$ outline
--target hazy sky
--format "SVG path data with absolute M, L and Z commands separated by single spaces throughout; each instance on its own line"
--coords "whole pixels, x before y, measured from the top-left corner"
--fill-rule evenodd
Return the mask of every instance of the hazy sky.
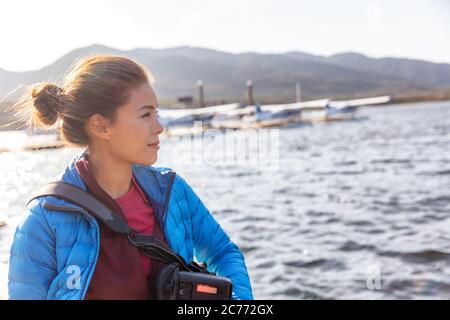
M 127 50 L 138 47 L 161 48 L 185 45 L 206 47 L 235 53 L 249 51 L 277 53 L 296 50 L 316 54 L 325 55 L 354 50 L 373 57 L 403 57 L 450 63 L 450 0 L 342 0 L 338 1 L 308 0 L 174 0 L 158 1 L 130 0 L 126 1 L 104 0 L 53 1 L 49 0 L 8 0 L 0 2 L 0 68 L 12 71 L 21 71 L 41 68 L 53 62 L 66 53 L 76 48 L 96 43 Z

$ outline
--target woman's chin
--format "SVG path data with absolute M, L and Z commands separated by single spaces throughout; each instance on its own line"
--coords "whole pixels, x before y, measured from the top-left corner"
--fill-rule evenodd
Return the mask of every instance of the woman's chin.
M 135 164 L 149 166 L 147 165 L 152 165 L 156 162 L 158 157 L 157 152 L 147 152 L 143 154 L 138 155 L 140 156 L 132 162 Z
M 158 156 L 157 158 L 157 154 L 155 154 L 145 159 L 143 164 L 146 165 L 154 165 L 152 164 L 156 163 Z

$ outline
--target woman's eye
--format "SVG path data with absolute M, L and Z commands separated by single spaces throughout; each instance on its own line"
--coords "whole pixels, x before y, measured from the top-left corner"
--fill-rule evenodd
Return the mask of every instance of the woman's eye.
M 142 116 L 143 117 L 149 117 L 150 115 L 150 113 L 147 113 Z

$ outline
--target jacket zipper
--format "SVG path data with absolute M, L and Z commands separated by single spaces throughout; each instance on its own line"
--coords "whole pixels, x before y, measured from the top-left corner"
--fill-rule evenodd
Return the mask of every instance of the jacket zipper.
M 169 183 L 168 190 L 165 201 L 163 212 L 163 216 L 164 220 L 163 225 L 163 231 L 164 231 L 166 223 L 168 206 L 171 196 L 172 190 L 172 186 L 173 186 L 176 174 L 177 173 L 173 171 L 171 175 L 171 178 Z M 169 245 L 172 249 L 172 245 L 169 243 Z M 168 238 L 167 241 L 168 243 L 169 241 L 169 239 Z
M 176 172 L 172 171 L 166 196 L 164 203 L 162 215 L 157 215 L 158 217 L 158 222 L 160 226 L 161 231 L 165 234 L 165 230 L 166 220 L 167 215 L 166 212 L 168 208 L 168 203 L 170 199 L 172 188 L 176 174 Z M 147 195 L 148 194 L 144 192 L 144 193 L 155 211 L 156 213 L 156 208 L 157 208 L 152 198 Z M 162 220 L 164 217 L 164 221 Z

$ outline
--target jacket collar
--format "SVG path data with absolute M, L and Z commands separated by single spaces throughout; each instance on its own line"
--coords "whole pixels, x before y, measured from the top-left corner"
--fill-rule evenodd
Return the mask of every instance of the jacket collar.
M 174 172 L 172 170 L 165 168 L 159 168 L 135 164 L 132 166 L 133 174 L 139 184 L 148 197 L 162 222 L 165 220 L 165 214 L 168 197 L 171 191 L 171 185 L 173 181 L 172 177 Z M 87 191 L 87 187 L 80 175 L 74 163 L 83 158 L 88 149 L 76 155 L 70 162 L 66 168 L 55 180 L 69 183 Z M 64 206 L 67 206 L 73 209 L 74 207 L 78 208 L 79 207 L 64 200 L 49 196 L 51 197 L 47 197 L 46 202 L 51 205 L 61 205 L 61 201 L 64 201 Z

